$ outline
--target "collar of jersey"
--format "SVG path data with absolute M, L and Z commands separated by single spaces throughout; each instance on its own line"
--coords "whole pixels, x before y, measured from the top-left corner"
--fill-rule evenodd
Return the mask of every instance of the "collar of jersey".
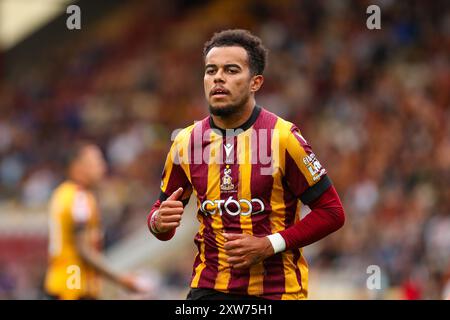
M 255 105 L 251 115 L 247 121 L 239 127 L 230 129 L 223 129 L 216 126 L 211 116 L 209 117 L 209 121 L 210 127 L 216 131 L 220 132 L 221 136 L 226 136 L 227 134 L 227 130 L 232 130 L 235 132 L 232 132 L 231 136 L 233 136 L 237 135 L 250 128 L 256 121 L 261 111 L 261 107 L 257 105 Z M 230 131 L 229 133 L 228 131 L 228 136 L 230 136 Z

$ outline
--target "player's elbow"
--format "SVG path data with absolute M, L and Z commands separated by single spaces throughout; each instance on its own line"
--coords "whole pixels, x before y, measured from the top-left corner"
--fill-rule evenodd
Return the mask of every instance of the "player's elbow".
M 336 190 L 333 186 L 329 190 L 329 195 L 331 196 L 328 203 L 327 208 L 332 219 L 333 228 L 333 232 L 336 231 L 344 226 L 346 218 L 345 212 L 342 203 Z
M 345 223 L 346 217 L 344 209 L 342 205 L 336 207 L 334 207 L 332 211 L 333 222 L 334 228 L 333 232 L 338 230 L 343 227 Z
M 346 217 L 345 212 L 343 207 L 341 206 L 339 209 L 339 213 L 337 219 L 338 229 L 342 228 L 344 226 L 346 219 Z

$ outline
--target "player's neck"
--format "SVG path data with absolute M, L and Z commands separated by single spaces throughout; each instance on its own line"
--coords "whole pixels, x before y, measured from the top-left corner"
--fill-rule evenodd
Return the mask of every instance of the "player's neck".
M 83 189 L 88 190 L 92 189 L 91 188 L 91 187 L 87 181 L 84 181 L 84 179 L 78 176 L 77 176 L 71 175 L 73 176 L 69 176 L 69 181 L 75 184 Z
M 254 99 L 249 99 L 249 100 L 242 110 L 242 111 L 229 115 L 225 117 L 221 116 L 211 115 L 214 125 L 221 129 L 235 129 L 241 127 L 251 116 L 254 108 L 256 104 Z

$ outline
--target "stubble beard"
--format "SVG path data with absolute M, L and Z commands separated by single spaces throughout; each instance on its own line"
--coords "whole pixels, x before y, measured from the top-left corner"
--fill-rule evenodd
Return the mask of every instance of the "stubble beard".
M 234 103 L 231 103 L 227 105 L 219 107 L 214 107 L 211 105 L 209 105 L 209 111 L 212 115 L 221 117 L 226 118 L 230 117 L 239 113 L 243 111 L 244 107 L 248 101 L 250 96 L 249 94 L 244 96 L 240 99 L 240 100 Z

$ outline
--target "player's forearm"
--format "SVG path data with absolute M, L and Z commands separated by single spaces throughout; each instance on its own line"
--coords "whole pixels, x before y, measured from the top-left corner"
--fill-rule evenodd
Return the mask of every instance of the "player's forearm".
M 114 271 L 108 267 L 102 255 L 98 253 L 83 246 L 79 246 L 78 250 L 81 258 L 82 258 L 83 262 L 93 268 L 102 275 L 106 278 L 112 281 L 121 284 L 120 278 L 120 274 Z
M 345 221 L 345 215 L 343 207 L 335 188 L 331 185 L 317 200 L 310 204 L 311 212 L 304 218 L 285 230 L 280 232 L 280 234 L 285 241 L 285 249 L 300 248 L 318 241 L 342 227 Z

